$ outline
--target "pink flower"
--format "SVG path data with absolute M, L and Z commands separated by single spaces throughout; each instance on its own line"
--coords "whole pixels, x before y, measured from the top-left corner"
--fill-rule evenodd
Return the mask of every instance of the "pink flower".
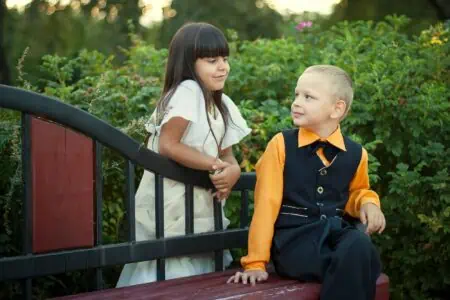
M 307 27 L 311 27 L 313 23 L 311 22 L 313 21 L 302 21 L 304 22 L 300 22 L 295 28 L 299 31 L 303 31 L 302 30 Z

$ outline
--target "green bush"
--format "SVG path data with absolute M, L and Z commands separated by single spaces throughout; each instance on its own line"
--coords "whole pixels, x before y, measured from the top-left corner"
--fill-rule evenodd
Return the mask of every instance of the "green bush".
M 392 299 L 443 299 L 450 291 L 450 194 L 449 165 L 446 158 L 450 156 L 449 102 L 450 88 L 450 54 L 449 29 L 439 24 L 413 38 L 401 33 L 410 21 L 403 17 L 389 17 L 383 22 L 343 22 L 326 31 L 315 28 L 307 29 L 294 38 L 273 40 L 241 41 L 232 33 L 231 73 L 225 91 L 238 105 L 254 132 L 235 149 L 244 171 L 252 171 L 270 138 L 281 129 L 290 127 L 289 108 L 297 78 L 309 64 L 335 64 L 347 70 L 353 78 L 356 93 L 351 113 L 342 125 L 344 132 L 364 144 L 370 153 L 370 174 L 373 187 L 380 195 L 388 226 L 384 234 L 373 239 L 381 251 L 385 272 L 390 276 Z M 150 114 L 161 91 L 165 60 L 167 56 L 167 49 L 156 50 L 153 46 L 135 39 L 135 45 L 127 51 L 128 60 L 119 68 L 111 66 L 111 58 L 96 52 L 84 51 L 74 58 L 47 56 L 43 58 L 42 69 L 46 75 L 35 89 L 82 108 L 103 119 L 140 141 L 144 138 L 143 124 Z M 20 189 L 18 115 L 1 110 L 0 146 L 2 173 L 0 180 L 1 197 L 0 204 L 4 218 L 0 235 L 0 255 L 15 255 L 20 244 L 13 233 L 17 231 L 18 221 L 11 214 L 11 210 L 20 210 Z M 104 171 L 105 179 L 104 236 L 107 241 L 120 241 L 123 216 L 123 162 L 117 154 L 105 151 Z M 227 204 L 227 214 L 235 227 L 239 224 L 239 199 L 233 196 Z M 113 286 L 116 274 L 109 277 Z M 62 285 L 57 280 L 53 285 Z

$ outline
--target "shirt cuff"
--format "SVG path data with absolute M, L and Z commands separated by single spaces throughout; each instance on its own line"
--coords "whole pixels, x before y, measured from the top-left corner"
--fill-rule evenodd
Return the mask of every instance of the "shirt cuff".
M 369 197 L 361 199 L 361 206 L 367 203 L 372 203 L 374 204 L 381 209 L 381 204 L 379 199 L 375 197 Z
M 253 262 L 244 265 L 244 270 L 259 270 L 266 271 L 265 263 L 263 262 Z

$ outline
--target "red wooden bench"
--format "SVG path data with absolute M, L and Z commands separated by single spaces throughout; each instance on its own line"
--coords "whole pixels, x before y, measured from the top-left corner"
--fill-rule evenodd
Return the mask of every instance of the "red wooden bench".
M 230 270 L 223 272 L 217 272 L 205 275 L 194 276 L 187 278 L 174 279 L 154 283 L 138 285 L 130 287 L 113 289 L 82 294 L 55 299 L 67 300 L 71 299 L 75 300 L 91 300 L 146 299 L 194 299 L 198 300 L 203 299 L 284 299 L 315 300 L 319 300 L 320 285 L 311 283 L 300 283 L 294 280 L 283 279 L 271 272 L 268 282 L 257 284 L 255 286 L 239 284 L 226 284 L 226 281 L 236 270 Z M 377 289 L 376 300 L 385 300 L 389 299 L 389 284 L 387 276 L 382 273 L 377 282 Z
M 109 266 L 155 259 L 160 263 L 158 277 L 163 281 L 125 288 L 96 291 L 67 297 L 67 299 L 261 299 L 272 298 L 295 299 L 318 299 L 321 285 L 284 279 L 272 274 L 267 282 L 254 286 L 225 283 L 235 270 L 164 281 L 164 258 L 197 253 L 216 252 L 216 270 L 222 270 L 222 249 L 243 248 L 247 245 L 248 225 L 248 192 L 254 188 L 255 174 L 245 173 L 234 188 L 241 193 L 241 217 L 239 229 L 221 230 L 220 203 L 215 205 L 216 232 L 193 235 L 193 185 L 212 187 L 206 172 L 200 172 L 184 168 L 150 151 L 118 130 L 89 114 L 51 98 L 27 91 L 0 85 L 0 108 L 14 109 L 22 112 L 23 142 L 24 208 L 23 255 L 0 258 L 0 282 L 11 280 L 23 280 L 23 299 L 32 299 L 32 278 L 86 269 L 96 269 L 95 288 L 100 290 L 103 285 L 101 268 Z M 121 243 L 102 245 L 102 185 L 101 162 L 101 145 L 105 145 L 122 154 L 126 161 L 126 178 L 127 240 Z M 157 240 L 141 242 L 135 242 L 134 222 L 134 164 L 140 165 L 156 174 L 158 190 L 155 210 L 157 218 Z M 189 191 L 186 198 L 186 236 L 173 238 L 163 238 L 163 220 L 157 216 L 163 215 L 161 173 L 166 177 L 185 182 Z M 389 300 L 389 280 L 383 273 L 378 280 L 376 300 Z M 35 119 L 31 115 L 41 116 L 46 119 Z

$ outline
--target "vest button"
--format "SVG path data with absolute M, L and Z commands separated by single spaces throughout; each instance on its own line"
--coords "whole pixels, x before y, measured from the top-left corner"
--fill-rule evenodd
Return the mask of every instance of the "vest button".
M 320 175 L 323 176 L 327 175 L 327 170 L 326 169 L 322 169 L 321 171 L 320 169 Z
M 322 186 L 320 186 L 317 188 L 317 192 L 320 194 L 322 194 L 324 190 Z
M 321 221 L 322 220 L 328 219 L 327 218 L 327 216 L 323 214 L 320 216 Z

